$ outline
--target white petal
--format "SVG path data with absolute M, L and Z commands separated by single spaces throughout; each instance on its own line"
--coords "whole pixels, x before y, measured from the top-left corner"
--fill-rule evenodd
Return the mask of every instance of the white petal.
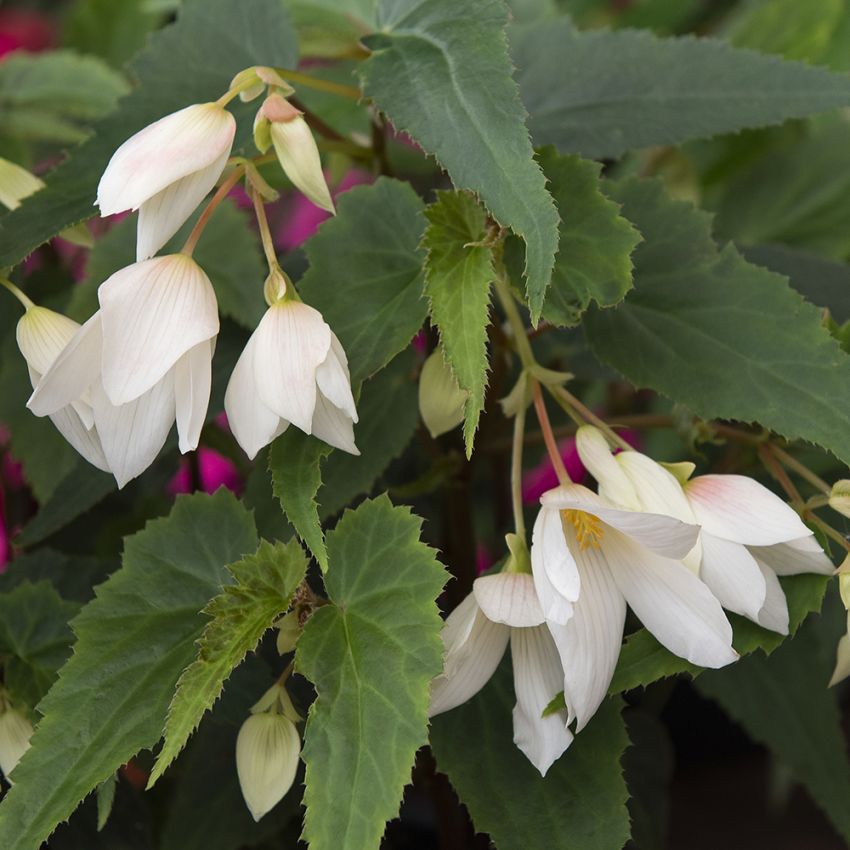
M 360 453 L 355 444 L 353 424 L 347 413 L 339 409 L 326 398 L 322 392 L 318 392 L 312 422 L 312 431 L 313 435 L 334 447 L 359 457 Z
M 598 482 L 599 494 L 612 503 L 628 510 L 641 510 L 640 498 L 630 479 L 615 458 L 607 440 L 600 430 L 593 426 L 586 425 L 579 428 L 576 435 L 576 447 L 583 464 Z
M 622 532 L 656 553 L 673 558 L 682 558 L 692 550 L 698 538 L 699 530 L 697 526 L 684 523 L 672 517 L 635 511 L 612 508 L 598 496 L 580 485 L 569 485 L 555 488 L 543 494 L 540 501 L 543 506 L 582 511 L 596 516 L 604 523 Z
M 102 471 L 111 472 L 110 468 L 103 451 L 98 433 L 95 428 L 88 429 L 73 407 L 68 406 L 50 415 L 51 420 L 56 428 L 76 451 L 91 464 Z
M 197 345 L 179 359 L 174 368 L 176 412 L 176 419 L 180 451 L 184 454 L 197 448 L 208 409 L 211 387 L 212 343 L 208 340 Z
M 781 499 L 765 487 L 747 476 L 729 475 L 701 475 L 685 484 L 685 489 L 698 523 L 709 533 L 722 538 L 747 545 L 762 546 L 785 542 L 811 534 L 795 511 Z
M 278 303 L 268 309 L 255 332 L 256 344 L 254 364 L 256 384 L 262 401 L 281 418 L 290 422 L 307 434 L 311 433 L 317 391 L 316 369 L 326 359 L 331 343 L 331 331 L 318 311 L 302 303 L 289 301 Z
M 350 375 L 346 355 L 335 334 L 331 333 L 331 343 L 326 360 L 316 369 L 316 380 L 320 391 L 333 405 L 346 413 L 349 419 L 356 423 L 358 419 L 350 383 Z
M 616 583 L 634 612 L 652 634 L 673 653 L 699 666 L 717 668 L 735 661 L 738 657 L 732 647 L 732 629 L 719 603 L 705 584 L 696 577 L 680 562 L 659 556 L 636 545 L 623 535 L 613 532 L 603 537 L 602 548 Z
M 607 694 L 620 653 L 626 613 L 625 599 L 615 583 L 601 550 L 590 546 L 577 555 L 582 587 L 581 596 L 575 605 L 573 618 L 564 626 L 549 623 L 550 631 L 557 647 L 564 672 L 564 692 L 570 720 L 576 717 L 578 733 L 592 717 Z
M 528 627 L 540 625 L 544 622 L 544 615 L 537 597 L 532 576 L 524 573 L 500 573 L 478 578 L 473 584 L 473 592 L 478 603 L 485 615 L 494 622 L 501 623 L 514 627 Z
M 120 488 L 146 470 L 155 459 L 164 444 L 175 418 L 174 374 L 170 374 L 133 402 L 118 406 L 112 405 L 101 386 L 96 384 L 92 392 L 96 426 L 106 458 Z
M 215 336 L 219 328 L 217 305 L 214 290 L 207 276 L 195 261 L 181 253 L 144 261 L 119 270 L 100 286 L 98 293 L 103 327 L 103 382 L 105 391 L 114 405 L 131 401 L 153 387 L 190 348 Z
M 166 116 L 141 130 L 121 145 L 113 155 L 99 183 L 97 202 L 102 216 L 138 208 L 147 200 L 173 183 L 213 163 L 231 148 L 235 132 L 235 119 L 228 111 L 214 103 L 193 105 Z
M 835 571 L 835 567 L 813 535 L 809 533 L 804 537 L 776 545 L 763 547 L 748 547 L 757 558 L 768 566 L 778 575 L 795 575 L 803 573 L 813 573 L 825 575 L 832 575 Z
M 270 131 L 276 154 L 284 171 L 291 181 L 308 199 L 321 208 L 333 213 L 334 207 L 323 173 L 319 153 L 312 132 L 304 119 L 299 116 L 288 121 L 271 123 Z
M 26 406 L 37 416 L 50 415 L 80 399 L 97 379 L 101 370 L 103 334 L 99 310 L 85 323 L 79 329 L 65 348 L 42 377 Z
M 230 149 L 226 148 L 217 159 L 210 164 L 174 182 L 142 203 L 138 214 L 136 258 L 139 262 L 155 255 L 182 226 L 215 185 L 222 173 L 229 157 Z
M 566 725 L 566 712 L 562 709 L 543 718 L 543 710 L 562 689 L 563 673 L 553 640 L 545 626 L 534 628 L 511 629 L 511 649 L 515 691 L 517 702 L 513 711 L 514 742 L 543 776 L 569 746 L 574 737 Z
M 766 585 L 766 597 L 764 605 L 758 613 L 756 620 L 761 626 L 784 635 L 789 634 L 789 614 L 786 597 L 776 574 L 770 569 L 756 559 L 764 577 Z
M 506 648 L 510 631 L 507 626 L 492 622 L 480 611 L 473 594 L 469 594 L 465 599 L 448 617 L 443 627 L 442 636 L 445 648 L 444 671 L 432 681 L 429 716 L 435 716 L 451 709 L 467 701 L 480 691 L 496 670 Z
M 700 577 L 725 609 L 757 621 L 759 612 L 765 604 L 767 588 L 763 573 L 755 559 L 742 544 L 733 543 L 703 532 L 702 536 L 703 554 L 700 572 Z
M 256 385 L 254 362 L 257 335 L 256 331 L 249 340 L 238 361 L 230 378 L 225 395 L 225 408 L 230 428 L 235 438 L 250 459 L 254 458 L 260 449 L 272 442 L 281 426 L 285 428 L 287 423 L 282 423 L 281 418 L 262 402 Z
M 55 361 L 77 332 L 80 325 L 63 315 L 42 307 L 35 306 L 28 309 L 18 322 L 16 330 L 17 344 L 29 367 L 42 376 Z
M 579 597 L 580 581 L 575 561 L 568 548 L 559 511 L 541 506 L 533 528 L 531 554 L 532 574 L 537 595 L 547 620 L 563 624 L 572 616 L 574 601 Z

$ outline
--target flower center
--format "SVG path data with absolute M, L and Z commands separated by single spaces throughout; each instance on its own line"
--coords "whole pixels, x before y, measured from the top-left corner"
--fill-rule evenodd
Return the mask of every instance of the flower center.
M 561 511 L 562 523 L 569 522 L 574 528 L 577 541 L 581 550 L 585 550 L 589 547 L 599 548 L 599 542 L 603 535 L 603 524 L 596 516 L 580 510 L 565 509 Z

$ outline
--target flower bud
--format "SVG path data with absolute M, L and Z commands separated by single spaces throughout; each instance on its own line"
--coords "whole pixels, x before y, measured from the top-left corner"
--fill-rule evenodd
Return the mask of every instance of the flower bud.
M 286 293 L 288 286 L 288 280 L 286 275 L 279 269 L 275 269 L 267 276 L 264 286 L 264 297 L 267 304 L 270 307 L 283 298 Z
M 289 179 L 309 200 L 319 207 L 334 214 L 335 210 L 324 176 L 317 145 L 310 129 L 300 112 L 278 93 L 273 93 L 266 98 L 260 110 L 264 119 L 270 122 L 268 130 L 280 164 Z M 262 118 L 255 121 L 255 140 L 261 150 L 265 139 Z
M 846 479 L 842 479 L 835 482 L 832 487 L 828 502 L 829 506 L 834 510 L 846 517 L 850 517 L 850 480 Z
M 297 640 L 302 630 L 300 625 L 297 611 L 292 611 L 279 620 L 277 624 L 278 629 L 278 633 L 276 645 L 279 653 L 283 655 L 293 651 Z
M 252 714 L 242 725 L 237 738 L 236 751 L 237 772 L 244 799 L 254 819 L 258 821 L 280 801 L 293 784 L 297 770 L 301 746 L 299 734 L 293 722 L 283 714 Z
M 7 704 L 5 709 L 0 709 L 0 770 L 10 783 L 9 775 L 18 763 L 23 755 L 30 748 L 30 739 L 33 733 L 33 727 L 29 720 L 21 713 Z
M 0 204 L 11 210 L 16 209 L 25 198 L 35 193 L 45 185 L 43 181 L 20 166 L 0 157 Z
M 260 96 L 267 85 L 281 90 L 286 97 L 294 94 L 294 89 L 272 68 L 264 66 L 252 66 L 238 73 L 231 82 L 230 90 L 246 86 L 239 94 L 241 102 L 249 102 Z
M 453 429 L 463 421 L 465 404 L 469 394 L 460 388 L 449 366 L 444 359 L 442 350 L 438 348 L 426 359 L 421 371 L 419 383 L 419 404 L 421 417 L 431 436 L 435 438 Z

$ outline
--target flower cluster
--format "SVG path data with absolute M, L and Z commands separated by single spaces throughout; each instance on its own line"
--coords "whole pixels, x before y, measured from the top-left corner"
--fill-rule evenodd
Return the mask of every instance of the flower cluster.
M 36 416 L 48 416 L 73 447 L 94 466 L 113 474 L 121 488 L 153 463 L 176 421 L 180 452 L 196 450 L 207 417 L 212 381 L 212 362 L 219 325 L 215 286 L 191 254 L 211 212 L 244 172 L 254 198 L 270 271 L 264 289 L 269 308 L 240 357 L 226 391 L 225 408 L 235 438 L 251 458 L 291 424 L 345 451 L 357 454 L 353 431 L 357 418 L 345 351 L 319 312 L 303 303 L 277 263 L 259 196 L 271 191 L 249 163 L 237 162 L 179 252 L 156 255 L 182 227 L 221 178 L 230 159 L 237 124 L 225 105 L 236 96 L 248 101 L 269 90 L 255 120 L 255 138 L 262 151 L 273 145 L 280 163 L 292 183 L 323 210 L 334 211 L 315 141 L 301 113 L 285 99 L 294 91 L 270 68 L 250 68 L 236 76 L 228 93 L 215 102 L 192 105 L 159 120 L 132 136 L 115 151 L 100 180 L 96 200 L 102 216 L 138 210 L 136 262 L 112 274 L 98 289 L 99 309 L 81 326 L 59 313 L 37 306 L 6 281 L 26 309 L 17 327 L 18 345 L 27 363 L 34 392 L 27 405 Z M 26 185 L 17 195 L 37 189 Z
M 476 579 L 472 593 L 448 616 L 442 634 L 445 647 L 444 672 L 432 682 L 431 716 L 449 710 L 474 696 L 490 679 L 510 641 L 517 703 L 514 712 L 514 741 L 543 775 L 566 749 L 574 737 L 594 715 L 608 691 L 620 654 L 628 606 L 664 648 L 701 667 L 718 668 L 736 661 L 732 629 L 723 609 L 745 616 L 765 628 L 787 635 L 790 626 L 786 600 L 778 577 L 806 572 L 830 575 L 834 568 L 810 531 L 790 507 L 755 480 L 737 475 L 706 475 L 692 478 L 693 464 L 665 466 L 634 450 L 613 454 L 603 433 L 590 425 L 578 429 L 577 446 L 582 463 L 599 484 L 596 493 L 580 485 L 562 485 L 542 494 L 529 556 L 515 537 L 508 541 L 513 551 L 502 572 Z M 563 704 L 554 701 L 563 692 Z

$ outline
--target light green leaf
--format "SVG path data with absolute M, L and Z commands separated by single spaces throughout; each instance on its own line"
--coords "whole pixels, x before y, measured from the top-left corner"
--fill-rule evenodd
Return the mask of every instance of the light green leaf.
M 93 216 L 96 185 L 111 155 L 129 136 L 162 116 L 190 104 L 215 99 L 225 91 L 235 73 L 254 64 L 292 68 L 297 59 L 297 46 L 281 0 L 252 0 L 250 6 L 241 0 L 192 0 L 184 4 L 176 22 L 155 34 L 130 66 L 137 85 L 116 110 L 97 124 L 95 132 L 46 178 L 47 187 L 0 220 L 0 267 L 12 266 L 61 229 Z M 240 151 L 250 140 L 251 105 L 234 104 L 234 112 L 242 118 L 234 152 Z
M 722 41 L 697 37 L 659 38 L 643 30 L 577 32 L 566 17 L 511 31 L 512 58 L 518 69 L 520 91 L 529 115 L 529 126 L 535 145 L 554 144 L 559 150 L 597 159 L 617 157 L 628 150 L 655 145 L 669 145 L 752 127 L 772 125 L 850 104 L 850 78 L 818 68 L 730 46 Z
M 301 547 L 294 541 L 273 544 L 262 540 L 258 551 L 227 567 L 235 582 L 209 603 L 203 613 L 212 618 L 206 626 L 198 644 L 197 658 L 180 676 L 175 694 L 169 709 L 164 734 L 164 743 L 150 776 L 148 787 L 152 786 L 182 749 L 206 712 L 210 709 L 219 697 L 226 679 L 247 654 L 255 649 L 263 635 L 278 617 L 288 609 L 294 593 L 306 573 L 307 561 Z
M 541 153 L 540 162 L 561 215 L 559 248 L 552 283 L 544 305 L 543 317 L 557 326 L 575 326 L 592 301 L 601 307 L 612 307 L 621 301 L 632 286 L 632 267 L 631 254 L 641 238 L 636 229 L 619 214 L 619 207 L 600 191 L 600 165 L 574 156 L 559 156 L 553 148 L 547 148 Z
M 422 215 L 423 204 L 408 184 L 382 177 L 374 185 L 356 187 L 340 196 L 335 217 L 324 223 L 304 247 L 311 265 L 297 286 L 305 301 L 320 311 L 340 341 L 348 357 L 353 386 L 380 369 L 406 347 L 425 319 L 427 305 L 422 296 L 422 265 L 424 256 L 418 246 L 426 223 Z
M 75 142 L 85 137 L 87 125 L 93 120 L 106 115 L 114 106 L 118 99 L 130 90 L 125 78 L 111 69 L 100 59 L 65 50 L 36 54 L 19 51 L 8 57 L 0 66 L 0 125 L 2 134 L 30 141 Z
M 445 167 L 456 188 L 475 191 L 496 220 L 522 238 L 526 247 L 526 290 L 533 321 L 537 323 L 551 275 L 558 243 L 558 216 L 539 167 L 535 162 L 507 50 L 505 31 L 507 11 L 501 0 L 469 0 L 461 5 L 452 0 L 383 0 L 378 7 L 379 32 L 363 40 L 374 54 L 359 67 L 364 91 L 389 117 L 397 129 L 407 132 Z
M 42 581 L 37 583 L 23 582 L 8 592 L 0 593 L 0 664 L 3 670 L 4 685 L 10 692 L 14 701 L 34 708 L 53 683 L 58 671 L 70 653 L 73 636 L 67 622 L 80 610 L 77 604 L 63 600 L 49 583 Z
M 682 673 L 688 673 L 694 678 L 704 670 L 676 656 L 664 647 L 645 629 L 640 629 L 627 638 L 621 651 L 617 667 L 608 692 L 614 694 L 648 685 L 657 680 Z M 794 634 L 809 614 L 820 610 L 827 585 L 827 579 L 819 575 L 804 574 L 780 579 L 788 603 L 790 634 Z M 733 646 L 743 656 L 759 650 L 769 653 L 775 650 L 785 639 L 782 635 L 762 628 L 749 620 L 733 614 L 728 614 L 734 630 Z
M 269 471 L 272 477 L 273 492 L 298 535 L 316 559 L 324 573 L 328 568 L 328 558 L 323 531 L 320 523 L 316 495 L 321 485 L 321 462 L 332 449 L 329 445 L 315 437 L 307 435 L 291 426 L 286 432 L 275 440 L 269 451 Z
M 512 717 L 514 698 L 509 664 L 504 663 L 488 685 L 473 700 L 432 720 L 431 745 L 439 769 L 448 776 L 463 803 L 467 806 L 477 831 L 488 833 L 498 850 L 550 850 L 554 844 L 572 850 L 610 850 L 623 847 L 629 836 L 628 794 L 620 762 L 629 742 L 621 716 L 622 701 L 609 698 L 543 779 L 513 742 Z
M 810 619 L 794 638 L 780 647 L 769 657 L 756 654 L 720 671 L 706 671 L 697 681 L 696 686 L 702 694 L 717 701 L 733 720 L 741 724 L 753 740 L 767 746 L 796 779 L 806 786 L 816 804 L 821 807 L 844 838 L 850 841 L 850 811 L 846 805 L 850 795 L 850 763 L 846 754 L 845 737 L 835 691 L 827 688 L 834 661 L 834 648 L 841 631 L 844 619 L 839 613 L 837 630 L 823 617 Z
M 792 290 L 783 277 L 747 263 L 731 245 L 719 250 L 710 238 L 710 217 L 685 203 L 670 201 L 657 181 L 628 180 L 611 186 L 607 193 L 623 204 L 623 214 L 639 228 L 646 240 L 635 251 L 635 287 L 622 304 L 612 310 L 589 310 L 583 324 L 594 353 L 638 386 L 652 388 L 687 406 L 701 418 L 725 418 L 759 423 L 791 439 L 804 438 L 829 450 L 845 463 L 850 462 L 850 360 L 822 325 L 821 312 Z
M 425 290 L 430 302 L 431 316 L 439 331 L 445 355 L 461 389 L 467 391 L 464 431 L 467 457 L 471 456 L 480 413 L 483 409 L 487 382 L 487 327 L 489 323 L 490 287 L 494 274 L 492 249 L 482 243 L 487 237 L 487 215 L 470 192 L 438 192 L 436 203 L 426 208 L 425 215 L 429 222 L 423 238 L 423 246 L 428 252 L 425 269 L 426 281 Z
M 195 642 L 205 626 L 200 610 L 232 579 L 223 566 L 258 548 L 252 517 L 227 490 L 221 489 L 214 495 L 179 496 L 169 517 L 152 521 L 142 531 L 126 539 L 123 567 L 98 588 L 98 594 L 71 624 L 77 639 L 73 655 L 39 708 L 43 715 L 28 751 L 16 769 L 16 784 L 0 805 L 0 846 L 11 850 L 29 850 L 40 845 L 85 796 L 140 750 L 151 747 L 158 741 L 179 674 L 195 657 Z
M 417 749 L 427 741 L 429 682 L 440 671 L 442 662 L 441 622 L 435 601 L 447 577 L 433 551 L 419 540 L 421 521 L 405 508 L 394 507 L 385 495 L 346 513 L 328 537 L 330 568 L 325 578 L 330 605 L 319 608 L 309 620 L 295 650 L 297 669 L 313 682 L 319 695 L 311 707 L 304 735 L 303 758 L 306 764 L 304 836 L 313 850 L 377 850 L 387 821 L 396 816 Z

